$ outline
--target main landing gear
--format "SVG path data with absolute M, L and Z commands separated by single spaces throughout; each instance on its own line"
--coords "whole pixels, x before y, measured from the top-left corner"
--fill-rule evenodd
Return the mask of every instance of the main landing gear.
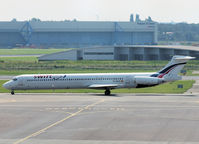
M 110 95 L 111 93 L 112 92 L 108 89 L 105 90 L 105 95 Z
M 15 94 L 13 89 L 11 92 L 11 95 L 14 95 Z

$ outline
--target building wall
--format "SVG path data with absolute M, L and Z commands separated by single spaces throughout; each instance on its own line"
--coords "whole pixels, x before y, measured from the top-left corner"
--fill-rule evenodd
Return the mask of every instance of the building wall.
M 103 46 L 101 47 L 87 48 L 70 50 L 66 52 L 62 52 L 46 55 L 39 58 L 39 60 L 56 60 L 60 59 L 77 60 L 119 60 L 123 61 L 128 60 L 170 60 L 173 55 L 179 55 L 192 56 L 197 58 L 195 59 L 199 59 L 199 50 L 195 50 L 183 49 L 172 48 L 164 46 L 164 48 L 156 46 L 107 46 Z M 194 47 L 194 49 L 198 49 L 196 48 Z
M 33 43 L 37 45 L 57 45 L 57 44 L 69 46 L 89 45 L 110 45 L 112 41 L 111 33 L 102 32 L 96 33 L 98 32 L 55 32 L 51 33 L 47 32 L 39 32 L 35 33 L 33 32 L 30 42 L 31 43 Z
M 17 32 L 0 32 L 0 46 L 16 46 L 18 44 L 23 44 L 21 45 L 25 44 L 25 41 L 21 34 Z
M 93 48 L 85 49 L 81 50 L 83 51 L 82 55 L 83 53 L 83 59 L 86 60 L 114 60 L 114 48 L 112 47 L 105 47 L 101 48 Z
M 149 45 L 154 44 L 153 36 L 152 32 L 126 32 L 115 32 L 117 33 L 111 32 L 55 32 L 51 33 L 47 32 L 36 32 L 38 33 L 33 32 L 30 41 L 30 43 L 37 45 L 42 45 L 47 46 L 61 44 L 59 45 L 73 46 L 77 46 L 84 45 L 82 46 L 97 45 L 140 45 L 144 44 Z

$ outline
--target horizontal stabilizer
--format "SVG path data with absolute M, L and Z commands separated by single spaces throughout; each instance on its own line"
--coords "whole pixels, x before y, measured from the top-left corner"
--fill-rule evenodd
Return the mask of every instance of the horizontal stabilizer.
M 178 60 L 188 60 L 195 59 L 195 57 L 185 56 L 176 56 L 175 59 Z

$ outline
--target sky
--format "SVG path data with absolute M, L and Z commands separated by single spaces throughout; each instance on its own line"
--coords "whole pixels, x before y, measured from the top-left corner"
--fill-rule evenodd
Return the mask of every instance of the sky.
M 19 21 L 28 20 L 32 18 L 38 18 L 44 21 L 47 20 L 52 20 L 56 21 L 63 20 L 71 20 L 76 19 L 80 21 L 129 21 L 131 13 L 135 14 L 139 14 L 141 19 L 143 20 L 149 16 L 155 21 L 160 22 L 180 22 L 195 23 L 199 23 L 199 0 L 0 0 L 0 21 L 9 21 L 15 18 Z

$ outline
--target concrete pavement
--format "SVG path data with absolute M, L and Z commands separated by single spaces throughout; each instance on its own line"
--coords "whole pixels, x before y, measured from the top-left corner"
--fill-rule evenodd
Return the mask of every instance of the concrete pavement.
M 101 94 L 20 94 L 18 93 L 12 97 L 10 94 L 0 94 L 0 116 L 1 120 L 0 125 L 0 143 L 7 144 L 7 143 L 20 144 L 52 144 L 56 143 L 85 144 L 105 144 L 120 143 L 129 144 L 133 143 L 138 144 L 183 144 L 188 143 L 190 144 L 199 143 L 199 95 L 156 94 L 120 94 L 109 96 L 104 96 Z

